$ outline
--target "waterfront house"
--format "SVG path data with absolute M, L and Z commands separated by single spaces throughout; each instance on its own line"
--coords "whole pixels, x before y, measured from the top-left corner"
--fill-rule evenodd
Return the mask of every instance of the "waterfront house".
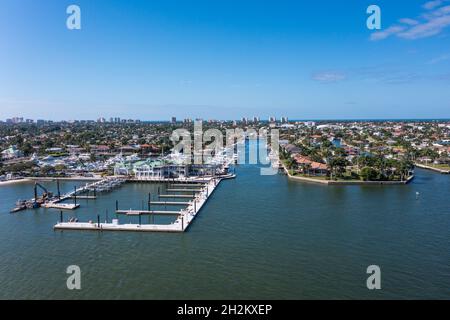
M 139 150 L 139 148 L 135 146 L 122 146 L 120 149 L 121 154 L 126 155 L 130 155 L 138 152 Z
M 297 154 L 301 152 L 301 149 L 298 147 L 292 144 L 289 144 L 284 147 L 284 148 L 288 153 L 293 154 Z
M 294 155 L 293 158 L 296 164 L 297 169 L 296 172 L 298 173 L 315 176 L 326 176 L 329 174 L 329 170 L 327 165 L 322 163 L 317 162 L 312 160 L 308 157 L 300 155 Z
M 19 150 L 18 150 L 16 146 L 10 146 L 9 148 L 1 152 L 1 159 L 4 160 L 10 160 L 18 158 L 23 157 L 23 153 Z
M 109 146 L 105 145 L 92 145 L 90 149 L 92 154 L 99 155 L 110 155 L 111 153 L 111 149 Z

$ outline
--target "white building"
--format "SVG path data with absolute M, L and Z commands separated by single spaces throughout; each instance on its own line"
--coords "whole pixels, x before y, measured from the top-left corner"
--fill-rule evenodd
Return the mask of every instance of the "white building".
M 9 160 L 21 157 L 23 156 L 23 153 L 14 146 L 10 146 L 9 148 L 1 152 L 1 156 L 2 160 Z

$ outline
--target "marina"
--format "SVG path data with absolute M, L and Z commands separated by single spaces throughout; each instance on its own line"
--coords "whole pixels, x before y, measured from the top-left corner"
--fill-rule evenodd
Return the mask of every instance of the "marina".
M 0 188 L 2 204 L 0 243 L 3 252 L 0 276 L 4 280 L 0 296 L 4 298 L 74 298 L 73 292 L 69 292 L 54 273 L 65 275 L 65 268 L 74 262 L 85 271 L 85 288 L 79 293 L 81 298 L 129 299 L 135 296 L 147 299 L 182 298 L 204 298 L 206 294 L 213 299 L 231 298 L 250 299 L 255 296 L 268 299 L 323 298 L 370 298 L 373 294 L 360 279 L 365 275 L 365 266 L 378 262 L 394 283 L 376 296 L 392 299 L 403 297 L 416 298 L 449 297 L 447 282 L 449 254 L 448 241 L 448 176 L 418 169 L 415 178 L 410 184 L 386 188 L 379 186 L 325 186 L 299 183 L 281 175 L 261 177 L 258 168 L 243 165 L 236 169 L 236 179 L 221 182 L 188 228 L 188 232 L 164 232 L 165 226 L 154 226 L 150 232 L 136 232 L 123 225 L 139 225 L 139 215 L 115 214 L 115 201 L 119 200 L 119 210 L 147 211 L 148 192 L 152 194 L 152 200 L 165 193 L 165 187 L 175 187 L 170 183 L 124 183 L 122 187 L 101 195 L 95 200 L 80 200 L 81 208 L 64 212 L 64 222 L 79 219 L 81 230 L 54 232 L 53 227 L 60 219 L 58 210 L 42 208 L 16 215 L 7 214 L 10 204 L 18 197 L 27 197 L 34 186 L 31 182 Z M 176 213 L 169 215 L 141 214 L 142 224 L 169 224 L 178 218 Z M 117 218 L 119 225 L 112 231 L 96 229 L 98 213 L 101 223 Z M 73 190 L 74 184 L 81 188 L 85 182 L 61 181 L 62 195 Z M 184 207 L 167 207 L 167 211 L 180 211 Z M 150 211 L 166 211 L 163 207 L 153 206 Z M 55 183 L 49 181 L 42 185 L 50 189 Z M 413 281 L 426 277 L 427 283 Z M 235 283 L 229 281 L 233 275 L 237 277 Z M 282 210 L 277 209 L 280 202 L 284 204 Z M 20 277 L 18 272 L 29 276 Z M 411 273 L 405 274 L 406 267 Z
M 75 230 L 98 231 L 122 231 L 145 232 L 185 232 L 219 184 L 225 179 L 233 179 L 236 175 L 225 175 L 227 176 L 216 178 L 209 178 L 205 183 L 200 185 L 202 188 L 191 189 L 187 188 L 183 189 L 172 189 L 168 188 L 167 191 L 186 192 L 192 193 L 193 200 L 188 202 L 178 201 L 151 201 L 151 196 L 149 193 L 148 210 L 119 210 L 117 200 L 116 203 L 116 214 L 122 214 L 128 216 L 137 216 L 140 222 L 136 224 L 120 224 L 118 219 L 114 219 L 110 222 L 101 223 L 99 215 L 96 222 L 91 221 L 87 222 L 67 222 L 61 221 L 54 226 L 54 230 Z M 176 220 L 169 224 L 141 224 L 141 218 L 144 215 L 150 215 L 177 216 Z M 150 210 L 151 205 L 158 206 L 185 206 L 180 211 L 166 210 Z M 165 195 L 169 197 L 174 197 L 174 195 Z M 160 194 L 159 197 L 164 196 Z M 198 187 L 197 183 L 195 186 Z
M 34 182 L 34 198 L 27 200 L 17 200 L 16 207 L 9 211 L 10 213 L 14 213 L 28 209 L 35 209 L 40 207 L 53 209 L 68 210 L 73 210 L 77 209 L 81 206 L 77 201 L 77 199 L 95 200 L 97 197 L 97 193 L 108 192 L 121 185 L 127 181 L 122 178 L 112 177 L 108 177 L 101 180 L 85 184 L 84 186 L 77 188 L 65 194 L 61 194 L 60 189 L 60 184 L 59 180 L 56 180 L 57 189 L 57 193 L 50 192 L 49 190 L 37 181 Z M 73 199 L 74 203 L 73 204 L 63 203 L 64 201 Z M 43 193 L 41 197 L 38 196 L 38 189 L 42 189 Z M 88 195 L 92 192 L 93 196 Z

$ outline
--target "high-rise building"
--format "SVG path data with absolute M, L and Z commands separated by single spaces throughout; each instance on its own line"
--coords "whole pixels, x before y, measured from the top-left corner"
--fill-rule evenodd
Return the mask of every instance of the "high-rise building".
M 174 124 L 177 122 L 176 117 L 172 117 L 171 119 L 171 123 Z
M 276 117 L 270 117 L 269 120 L 271 122 L 276 122 Z
M 12 120 L 12 123 L 23 123 L 23 117 L 14 117 L 10 120 Z

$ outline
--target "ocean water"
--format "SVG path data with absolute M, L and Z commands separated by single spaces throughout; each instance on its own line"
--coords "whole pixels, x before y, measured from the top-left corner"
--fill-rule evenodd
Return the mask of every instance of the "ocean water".
M 241 165 L 236 168 L 237 179 L 222 181 L 185 234 L 54 231 L 52 227 L 59 219 L 59 211 L 50 209 L 29 210 L 13 214 L 8 213 L 18 198 L 32 198 L 33 183 L 0 186 L 0 299 L 287 299 L 389 299 L 424 298 L 450 299 L 450 177 L 419 169 L 413 183 L 402 186 L 326 186 L 290 181 L 283 175 L 261 176 L 257 165 Z M 140 209 L 150 193 L 157 193 L 158 184 L 126 184 L 120 188 L 93 201 L 80 200 L 81 209 L 64 214 L 64 220 L 76 215 L 80 221 L 95 220 L 99 213 L 102 220 L 114 218 L 115 200 L 119 200 L 119 207 Z M 374 292 L 366 288 L 366 270 L 369 265 L 380 265 L 382 289 Z M 66 267 L 77 264 L 81 269 L 81 291 L 71 291 L 66 288 Z M 72 190 L 75 182 L 61 182 L 62 190 Z M 56 183 L 48 182 L 47 187 L 56 191 Z M 122 222 L 131 220 L 122 216 Z

